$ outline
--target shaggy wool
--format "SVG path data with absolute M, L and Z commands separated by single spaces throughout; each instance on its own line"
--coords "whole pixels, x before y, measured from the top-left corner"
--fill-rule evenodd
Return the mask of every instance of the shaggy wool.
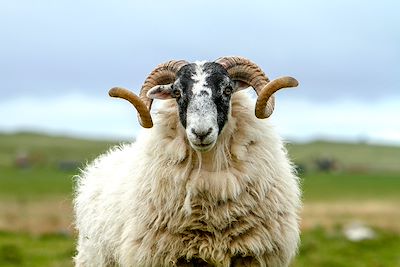
M 213 149 L 206 153 L 197 153 L 190 147 L 178 117 L 175 100 L 166 100 L 155 115 L 156 123 L 152 129 L 144 129 L 135 143 L 118 146 L 100 156 L 78 176 L 75 201 L 76 228 L 80 232 L 75 260 L 76 266 L 222 266 L 264 266 L 275 267 L 288 266 L 296 252 L 299 240 L 299 230 L 298 213 L 301 206 L 299 183 L 282 141 L 266 120 L 257 119 L 254 114 L 254 104 L 244 91 L 233 95 L 230 116 Z

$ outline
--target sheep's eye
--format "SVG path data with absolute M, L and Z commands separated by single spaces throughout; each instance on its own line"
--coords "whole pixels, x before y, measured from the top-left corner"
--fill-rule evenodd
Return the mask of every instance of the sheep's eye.
M 173 89 L 172 93 L 172 97 L 177 98 L 178 98 L 182 95 L 181 94 L 180 90 L 176 89 Z
M 223 93 L 228 96 L 229 95 L 231 95 L 233 91 L 233 88 L 229 86 L 225 88 Z

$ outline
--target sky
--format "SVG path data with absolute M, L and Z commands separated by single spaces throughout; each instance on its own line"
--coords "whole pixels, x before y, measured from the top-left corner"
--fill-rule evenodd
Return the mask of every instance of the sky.
M 140 129 L 135 112 L 128 103 L 109 98 L 108 89 L 115 86 L 123 86 L 138 92 L 143 81 L 155 66 L 170 59 L 201 60 L 214 60 L 221 56 L 236 55 L 247 57 L 259 65 L 271 79 L 285 75 L 293 76 L 301 82 L 298 88 L 281 91 L 276 94 L 276 109 L 270 121 L 285 138 L 295 141 L 308 141 L 321 138 L 344 141 L 366 141 L 375 143 L 400 144 L 400 28 L 400 1 L 271 1 L 62 1 L 4 1 L 0 1 L 0 131 L 10 132 L 24 130 L 98 138 L 133 138 Z

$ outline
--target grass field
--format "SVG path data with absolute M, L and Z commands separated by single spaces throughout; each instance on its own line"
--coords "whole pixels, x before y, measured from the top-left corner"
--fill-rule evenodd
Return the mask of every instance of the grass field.
M 106 150 L 111 145 L 115 143 L 104 141 L 97 141 L 73 138 L 58 136 L 48 136 L 34 133 L 0 134 L 0 167 L 8 166 L 12 166 L 14 158 L 19 154 L 29 154 L 30 159 L 38 166 L 49 165 L 53 165 L 60 161 L 70 161 L 84 162 L 93 158 L 101 152 Z
M 400 266 L 400 163 L 400 147 L 369 146 L 364 144 L 337 144 L 318 142 L 309 144 L 294 144 L 288 146 L 290 153 L 295 161 L 306 166 L 306 172 L 301 175 L 304 203 L 302 218 L 302 244 L 293 266 Z M 51 137 L 34 134 L 25 133 L 14 135 L 0 135 L 0 266 L 72 266 L 71 258 L 74 253 L 75 234 L 73 230 L 71 201 L 72 199 L 73 175 L 77 173 L 76 168 L 81 166 L 115 143 L 56 137 Z M 357 242 L 349 241 L 342 230 L 353 221 L 360 221 L 375 231 L 375 239 Z M 346 164 L 339 162 L 340 168 L 329 172 L 318 172 L 314 162 L 320 156 L 338 159 L 347 159 Z M 22 154 L 27 162 L 21 168 L 16 160 Z
M 72 266 L 71 258 L 74 254 L 74 239 L 70 236 L 59 234 L 47 234 L 36 236 L 24 233 L 20 233 L 0 232 L 0 266 L 5 267 L 18 266 L 41 267 L 46 266 L 63 267 Z
M 352 173 L 381 172 L 400 172 L 400 147 L 395 147 L 379 145 L 371 145 L 363 143 L 340 143 L 320 141 L 315 141 L 315 142 L 303 144 L 288 144 L 287 147 L 290 152 L 291 158 L 297 163 L 305 164 L 311 170 L 315 169 L 312 163 L 319 158 L 330 158 L 337 161 L 338 169 Z
M 400 266 L 400 237 L 389 232 L 381 231 L 378 232 L 379 236 L 373 240 L 367 240 L 355 243 L 351 243 L 341 235 L 341 231 L 327 231 L 321 228 L 316 228 L 311 230 L 307 230 L 302 233 L 302 244 L 298 256 L 291 267 L 307 267 L 312 266 L 335 267 L 346 266 L 357 267 L 372 266 L 393 267 Z M 67 236 L 59 234 L 50 234 L 38 236 L 33 236 L 25 234 L 5 233 L 0 233 L 0 266 L 4 267 L 19 266 L 39 267 L 48 266 L 61 267 L 72 266 L 71 258 L 74 254 L 74 240 L 71 236 Z

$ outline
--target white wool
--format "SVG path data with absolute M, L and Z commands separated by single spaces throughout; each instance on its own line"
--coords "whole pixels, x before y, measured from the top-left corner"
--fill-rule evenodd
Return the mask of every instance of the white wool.
M 76 226 L 79 232 L 78 251 L 75 261 L 77 266 L 180 266 L 187 262 L 201 259 L 212 266 L 287 266 L 296 252 L 299 239 L 298 213 L 300 206 L 300 193 L 297 179 L 280 138 L 266 121 L 257 119 L 254 115 L 254 106 L 245 93 L 238 92 L 233 96 L 231 114 L 213 149 L 206 153 L 196 153 L 189 145 L 185 135 L 185 130 L 180 124 L 174 100 L 166 100 L 156 115 L 153 129 L 144 129 L 135 143 L 115 147 L 89 165 L 78 177 L 75 202 Z

